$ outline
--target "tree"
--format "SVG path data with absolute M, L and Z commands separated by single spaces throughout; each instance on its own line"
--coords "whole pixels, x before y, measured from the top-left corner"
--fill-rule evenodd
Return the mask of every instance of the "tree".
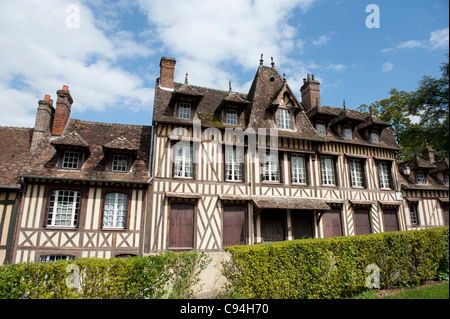
M 441 63 L 441 68 L 442 76 L 437 79 L 430 76 L 424 76 L 419 82 L 418 90 L 410 92 L 400 91 L 393 89 L 389 90 L 390 97 L 382 100 L 371 103 L 370 106 L 363 104 L 358 109 L 366 114 L 371 107 L 373 115 L 377 116 L 384 121 L 392 124 L 392 129 L 399 145 L 403 149 L 398 159 L 403 160 L 410 159 L 420 152 L 423 147 L 424 138 L 428 140 L 428 144 L 434 148 L 436 160 L 441 160 L 444 154 L 448 157 L 449 151 L 449 64 L 448 60 L 449 56 L 447 53 L 447 62 Z M 412 123 L 411 116 L 419 116 L 419 123 Z

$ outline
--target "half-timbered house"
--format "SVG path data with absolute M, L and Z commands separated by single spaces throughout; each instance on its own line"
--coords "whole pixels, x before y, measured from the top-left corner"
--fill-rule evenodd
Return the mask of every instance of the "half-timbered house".
M 17 174 L 20 179 L 22 197 L 13 238 L 14 242 L 11 258 L 12 262 L 30 262 L 49 261 L 82 257 L 101 257 L 105 258 L 123 255 L 141 255 L 144 215 L 146 210 L 149 181 L 148 167 L 149 167 L 151 127 L 147 126 L 101 123 L 70 119 L 73 100 L 68 88 L 64 86 L 62 90 L 57 91 L 56 109 L 49 95 L 39 102 L 35 125 L 30 135 L 22 137 L 29 142 L 29 148 Z
M 144 252 L 185 249 L 216 251 L 228 245 L 259 243 L 308 237 L 325 237 L 371 233 L 408 229 L 408 222 L 404 216 L 402 189 L 399 180 L 395 154 L 400 150 L 387 123 L 374 116 L 368 116 L 345 107 L 333 107 L 321 105 L 319 83 L 313 75 L 308 75 L 300 89 L 301 97 L 299 102 L 285 79 L 276 69 L 273 62 L 271 67 L 264 66 L 262 58 L 248 93 L 233 92 L 230 84 L 228 91 L 190 85 L 186 74 L 185 84 L 174 82 L 175 59 L 162 57 L 160 64 L 160 78 L 156 80 L 153 125 L 153 164 L 151 173 L 154 178 L 151 199 L 150 231 L 146 233 Z

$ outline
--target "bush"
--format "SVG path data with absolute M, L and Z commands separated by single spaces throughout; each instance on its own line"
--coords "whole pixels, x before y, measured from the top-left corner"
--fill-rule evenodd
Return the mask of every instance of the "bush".
M 372 264 L 379 268 L 379 283 L 381 288 L 397 285 L 414 285 L 433 278 L 448 269 L 448 227 L 424 230 L 393 232 L 347 237 L 340 237 L 324 239 L 308 239 L 247 246 L 233 246 L 225 249 L 232 254 L 232 259 L 224 264 L 224 274 L 230 282 L 233 294 L 245 298 L 342 298 L 365 290 L 368 283 L 374 283 L 374 274 L 368 266 Z
M 209 261 L 205 254 L 193 251 L 181 253 L 175 253 L 171 252 L 141 257 L 101 259 L 95 258 L 80 258 L 74 261 L 61 261 L 50 263 L 24 263 L 0 266 L 0 298 L 37 298 L 42 299 L 55 298 L 59 299 L 64 298 L 102 299 L 109 298 L 131 298 L 135 299 L 172 297 L 179 298 L 187 298 L 193 295 L 192 286 L 197 283 L 200 271 L 206 267 Z M 168 289 L 173 286 L 172 293 L 168 296 Z

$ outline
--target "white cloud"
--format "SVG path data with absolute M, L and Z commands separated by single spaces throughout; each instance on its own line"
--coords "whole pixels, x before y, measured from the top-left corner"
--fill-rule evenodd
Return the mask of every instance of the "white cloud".
M 270 66 L 270 56 L 274 57 L 275 61 L 286 61 L 286 54 L 303 44 L 298 39 L 298 30 L 289 24 L 288 20 L 298 7 L 303 13 L 310 8 L 314 0 L 283 0 L 279 1 L 267 0 L 256 1 L 246 0 L 213 1 L 193 0 L 188 1 L 184 0 L 154 0 L 150 1 L 140 0 L 139 4 L 147 14 L 150 23 L 154 25 L 163 47 L 177 58 L 178 75 L 180 79 L 184 76 L 185 71 L 189 70 L 190 83 L 226 88 L 229 79 L 233 77 L 230 65 L 238 66 L 248 71 L 258 65 L 260 54 L 264 53 L 265 64 Z
M 321 35 L 318 39 L 313 41 L 312 44 L 316 46 L 322 46 L 326 44 L 330 39 L 330 37 L 325 35 Z
M 81 111 L 92 109 L 102 110 L 121 101 L 125 106 L 133 104 L 135 108 L 144 108 L 151 104 L 154 90 L 143 87 L 142 79 L 120 68 L 117 63 L 120 59 L 139 56 L 148 56 L 150 50 L 134 41 L 132 35 L 126 32 L 119 32 L 110 37 L 106 36 L 104 32 L 96 26 L 96 18 L 89 8 L 74 0 L 43 0 L 38 2 L 18 0 L 14 1 L 1 1 L 0 6 L 0 86 L 0 96 L 8 98 L 9 103 L 0 105 L 0 125 L 33 126 L 38 100 L 49 94 L 56 100 L 55 91 L 68 84 L 74 99 L 74 109 Z M 75 4 L 80 11 L 79 28 L 68 28 L 66 24 L 68 13 L 66 9 L 69 4 Z M 13 82 L 20 77 L 20 86 Z M 15 105 L 12 112 L 11 105 Z
M 347 65 L 339 64 L 330 64 L 328 67 L 333 70 L 338 72 L 341 71 L 345 70 L 348 66 Z
M 389 62 L 385 62 L 382 66 L 381 68 L 382 72 L 388 72 L 392 70 L 394 66 L 391 62 L 387 61 Z
M 424 48 L 432 50 L 448 48 L 449 38 L 449 28 L 448 28 L 433 30 L 435 31 L 430 32 L 430 36 L 428 40 L 410 40 L 401 42 L 393 47 L 381 49 L 381 53 L 386 53 L 394 51 L 397 49 L 405 49 Z

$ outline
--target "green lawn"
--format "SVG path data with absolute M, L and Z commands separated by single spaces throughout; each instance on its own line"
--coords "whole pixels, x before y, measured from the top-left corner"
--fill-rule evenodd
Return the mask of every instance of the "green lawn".
M 366 291 L 354 297 L 356 299 L 449 299 L 449 283 L 448 281 L 437 285 L 433 285 L 424 287 L 416 287 L 409 289 L 403 290 L 395 294 L 382 297 L 377 296 L 376 291 L 372 290 Z

